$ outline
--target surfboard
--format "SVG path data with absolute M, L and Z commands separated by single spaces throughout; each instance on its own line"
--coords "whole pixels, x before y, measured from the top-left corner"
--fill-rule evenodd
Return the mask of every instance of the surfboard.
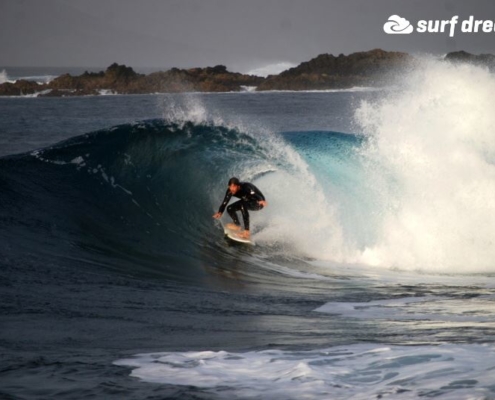
M 223 225 L 225 235 L 230 239 L 237 242 L 242 243 L 254 245 L 254 242 L 253 242 L 249 239 L 244 238 L 239 236 L 239 233 L 243 231 L 235 230 L 231 229 L 225 225 Z

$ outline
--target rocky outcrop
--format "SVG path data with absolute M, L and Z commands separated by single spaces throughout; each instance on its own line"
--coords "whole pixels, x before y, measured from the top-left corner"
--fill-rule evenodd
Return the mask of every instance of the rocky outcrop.
M 11 96 L 30 95 L 41 91 L 43 85 L 40 85 L 35 82 L 31 81 L 23 80 L 19 80 L 14 83 L 7 82 L 0 85 L 0 96 Z
M 86 72 L 79 76 L 73 76 L 66 74 L 59 76 L 47 84 L 45 88 L 53 90 L 48 95 L 53 96 L 59 94 L 69 96 L 98 94 L 100 90 L 111 90 L 120 93 L 128 93 L 128 87 L 140 79 L 143 75 L 138 74 L 130 67 L 114 63 L 107 68 L 105 72 L 93 73 Z
M 330 54 L 322 54 L 311 60 L 274 76 L 269 76 L 256 90 L 317 90 L 349 88 L 356 86 L 376 86 L 388 82 L 387 75 L 409 65 L 414 58 L 406 53 L 390 52 L 376 49 L 366 52 L 361 52 L 345 55 L 334 56 Z
M 242 86 L 257 86 L 264 80 L 260 77 L 230 72 L 222 65 L 204 68 L 182 69 L 173 68 L 169 71 L 152 73 L 148 75 L 137 74 L 132 68 L 114 63 L 103 72 L 93 73 L 86 72 L 78 77 L 67 74 L 61 75 L 47 84 L 39 84 L 35 82 L 21 81 L 0 85 L 0 95 L 16 96 L 37 93 L 41 93 L 40 96 L 49 96 L 53 97 L 62 96 L 96 95 L 106 90 L 121 94 L 133 94 L 189 92 L 219 92 L 238 91 L 242 90 Z
M 111 90 L 116 93 L 125 94 L 166 93 L 189 92 L 217 92 L 240 91 L 242 85 L 258 85 L 263 78 L 229 72 L 225 66 L 219 66 L 203 68 L 183 69 L 174 68 L 164 72 L 157 72 L 146 75 L 137 74 L 132 68 L 121 65 L 113 64 L 103 73 L 86 73 L 77 77 L 73 77 L 67 74 L 57 78 L 48 84 L 48 88 L 59 91 L 66 90 L 66 95 L 95 94 L 102 90 Z
M 447 54 L 444 59 L 447 61 L 455 63 L 467 63 L 475 65 L 485 66 L 489 68 L 493 71 L 495 71 L 495 55 L 490 54 L 486 54 L 474 55 L 470 53 L 463 51 L 459 51 L 453 52 Z
M 114 63 L 105 70 L 97 73 L 86 72 L 80 76 L 62 75 L 47 84 L 43 84 L 22 80 L 12 83 L 0 84 L 0 95 L 12 96 L 27 95 L 38 93 L 42 96 L 67 96 L 96 95 L 106 90 L 121 94 L 171 93 L 186 92 L 220 92 L 241 91 L 243 86 L 257 87 L 257 91 L 276 90 L 316 90 L 339 89 L 362 86 L 378 86 L 394 84 L 394 79 L 401 76 L 398 73 L 413 65 L 417 59 L 407 53 L 376 50 L 336 56 L 329 54 L 322 54 L 313 59 L 281 73 L 264 78 L 256 76 L 230 72 L 223 64 L 213 67 L 185 69 L 173 68 L 167 71 L 156 72 L 148 75 L 138 74 L 130 67 Z M 444 59 L 449 62 L 483 65 L 495 70 L 495 56 L 489 54 L 473 55 L 463 51 L 448 53 Z
M 126 93 L 127 87 L 142 76 L 133 71 L 133 69 L 124 65 L 120 65 L 113 63 L 105 72 L 93 73 L 86 72 L 79 76 L 72 76 L 69 74 L 65 74 L 58 77 L 46 84 L 40 84 L 31 81 L 19 80 L 14 83 L 5 83 L 0 86 L 0 95 L 14 96 L 27 95 L 36 93 L 40 93 L 40 96 L 53 96 L 51 97 L 66 96 L 95 95 L 100 93 L 99 91 L 105 89 L 110 89 L 120 93 Z
M 173 68 L 169 71 L 153 73 L 142 77 L 134 83 L 129 86 L 129 93 L 196 92 L 219 92 L 240 91 L 242 86 L 258 86 L 264 79 L 256 76 L 229 72 L 225 66 L 219 65 L 214 67 L 186 69 L 181 69 Z

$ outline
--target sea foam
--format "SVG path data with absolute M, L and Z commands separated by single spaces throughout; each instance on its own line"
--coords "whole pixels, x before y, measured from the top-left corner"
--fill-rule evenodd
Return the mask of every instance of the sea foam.
M 362 262 L 372 265 L 451 273 L 495 272 L 495 115 L 493 111 L 493 94 L 495 90 L 495 77 L 486 69 L 469 65 L 454 65 L 444 62 L 427 61 L 404 77 L 402 88 L 388 93 L 379 100 L 363 102 L 356 111 L 356 120 L 371 140 L 362 153 L 368 163 L 367 175 L 379 194 L 381 221 L 376 227 L 376 241 L 368 245 L 359 258 Z
M 419 397 L 434 397 L 440 399 L 481 399 L 493 396 L 494 347 L 481 345 L 400 346 L 368 345 L 361 344 L 309 351 L 293 351 L 271 350 L 233 353 L 224 351 L 178 352 L 140 354 L 128 359 L 118 360 L 114 364 L 133 368 L 131 375 L 144 381 L 162 384 L 192 386 L 217 398 L 236 399 L 376 399 L 382 398 L 403 399 L 415 399 Z

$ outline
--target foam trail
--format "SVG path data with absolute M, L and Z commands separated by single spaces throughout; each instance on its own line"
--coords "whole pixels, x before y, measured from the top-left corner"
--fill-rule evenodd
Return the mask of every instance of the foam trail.
M 495 272 L 495 115 L 493 111 L 493 94 L 495 90 L 495 77 L 483 68 L 466 65 L 454 65 L 443 62 L 426 62 L 405 78 L 403 89 L 389 94 L 380 101 L 362 103 L 356 113 L 356 120 L 371 138 L 370 143 L 363 153 L 369 163 L 367 173 L 381 195 L 382 224 L 377 227 L 377 237 L 375 243 L 369 245 L 362 254 L 361 261 L 372 265 L 452 273 Z
M 147 382 L 195 387 L 218 398 L 225 399 L 349 399 L 361 400 L 386 398 L 397 399 L 416 399 L 420 397 L 444 399 L 476 399 L 493 398 L 493 362 L 494 350 L 492 346 L 474 345 L 410 346 L 378 346 L 359 344 L 312 351 L 290 351 L 272 350 L 231 353 L 225 351 L 179 352 L 141 354 L 129 359 L 117 360 L 114 364 L 133 368 L 131 375 Z

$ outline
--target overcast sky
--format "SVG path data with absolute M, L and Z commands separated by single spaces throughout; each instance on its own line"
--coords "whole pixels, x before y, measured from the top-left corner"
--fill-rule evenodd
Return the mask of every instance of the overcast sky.
M 323 53 L 344 54 L 376 48 L 399 51 L 440 54 L 461 49 L 474 53 L 486 52 L 495 53 L 495 33 L 457 33 L 453 39 L 447 34 L 423 34 L 416 32 L 409 35 L 386 35 L 382 28 L 390 15 L 397 14 L 416 24 L 419 19 L 449 19 L 454 15 L 459 15 L 461 20 L 473 15 L 478 19 L 495 20 L 495 0 L 222 0 L 0 0 L 0 66 L 60 66 L 105 67 L 114 62 L 122 63 L 135 67 L 150 67 L 159 68 L 225 65 L 231 70 L 244 72 L 275 63 L 300 63 Z

